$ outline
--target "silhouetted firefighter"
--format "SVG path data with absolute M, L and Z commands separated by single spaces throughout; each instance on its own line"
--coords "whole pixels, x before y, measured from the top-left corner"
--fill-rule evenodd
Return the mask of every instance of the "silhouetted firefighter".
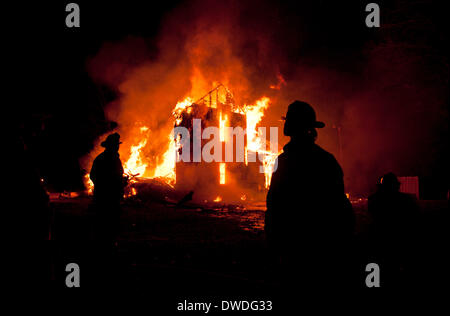
M 272 177 L 270 188 L 267 197 L 267 209 L 265 223 L 265 230 L 269 246 L 281 265 L 280 269 L 284 282 L 298 281 L 300 286 L 346 286 L 339 284 L 346 274 L 348 246 L 354 227 L 354 216 L 351 205 L 345 195 L 342 170 L 334 156 L 315 144 L 317 133 L 316 128 L 323 128 L 325 124 L 316 120 L 315 110 L 308 104 L 298 100 L 289 105 L 285 119 L 284 134 L 291 137 L 290 142 L 283 147 L 283 152 L 278 158 L 278 166 Z
M 92 168 L 90 173 L 90 177 L 94 184 L 94 208 L 96 215 L 96 220 L 95 222 L 97 238 L 108 243 L 113 243 L 117 236 L 119 225 L 120 211 L 120 203 L 123 198 L 124 190 L 126 183 L 126 178 L 124 178 L 124 172 L 118 151 L 120 143 L 120 136 L 117 132 L 108 136 L 100 145 L 105 148 L 104 152 L 97 156 L 93 163 Z
M 375 261 L 380 264 L 381 268 L 384 272 L 386 283 L 406 281 L 401 279 L 410 267 L 405 264 L 414 262 L 411 256 L 413 252 L 414 240 L 414 231 L 418 214 L 418 206 L 415 196 L 400 192 L 400 183 L 394 173 L 387 173 L 379 180 L 377 192 L 369 197 L 368 206 L 368 210 L 372 218 L 372 224 L 371 235 L 375 253 Z

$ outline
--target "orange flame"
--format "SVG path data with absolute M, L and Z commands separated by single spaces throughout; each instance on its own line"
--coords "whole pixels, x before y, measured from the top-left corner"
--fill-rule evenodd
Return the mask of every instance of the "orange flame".
M 162 156 L 161 162 L 158 162 L 151 178 L 160 178 L 170 185 L 173 186 L 176 181 L 175 167 L 177 143 L 173 138 L 172 133 L 167 136 L 169 146 L 165 153 Z M 143 156 L 142 149 L 146 146 L 149 129 L 145 126 L 143 126 L 139 129 L 142 135 L 139 141 L 138 145 L 134 145 L 130 147 L 131 154 L 128 160 L 124 163 L 124 168 L 126 174 L 143 176 L 144 175 L 148 166 Z M 189 96 L 186 99 L 177 103 L 172 112 L 175 124 L 180 124 L 182 119 L 181 113 L 185 110 L 189 110 L 193 101 Z
M 226 164 L 224 163 L 220 163 L 219 168 L 219 175 L 220 173 L 219 182 L 221 184 L 225 184 L 226 182 Z
M 84 176 L 84 180 L 85 186 L 87 190 L 88 195 L 92 195 L 93 193 L 94 185 L 91 179 L 90 178 L 89 174 L 87 174 Z
M 192 100 L 189 96 L 182 101 L 178 102 L 172 112 L 172 114 L 175 118 L 175 122 L 177 126 L 178 125 L 180 124 L 182 119 L 181 116 L 182 113 L 187 107 L 189 111 L 188 113 L 192 110 L 188 107 L 193 104 L 193 98 Z
M 267 108 L 269 104 L 270 100 L 268 97 L 263 97 L 259 100 L 257 100 L 255 105 L 244 105 L 244 111 L 246 115 L 247 127 L 247 146 L 249 150 L 256 152 L 261 149 L 266 149 L 261 147 L 263 145 L 259 134 L 256 130 L 256 126 L 261 120 L 264 115 L 264 112 Z
M 260 133 L 256 129 L 257 124 L 259 123 L 264 115 L 264 111 L 268 108 L 270 101 L 269 97 L 262 97 L 261 99 L 257 100 L 255 105 L 248 105 L 244 106 L 244 111 L 246 115 L 247 125 L 247 147 L 245 159 L 245 163 L 248 164 L 248 151 L 256 152 L 264 154 L 263 165 L 265 177 L 265 187 L 268 188 L 271 180 L 274 164 L 277 157 L 279 153 L 268 151 L 267 148 L 267 142 Z
M 124 169 L 125 173 L 132 175 L 140 175 L 142 176 L 144 174 L 147 167 L 147 164 L 143 162 L 143 160 L 141 156 L 141 151 L 143 147 L 147 144 L 147 140 L 148 139 L 144 138 L 138 143 L 140 144 L 133 146 L 132 145 L 130 150 L 131 154 L 129 158 L 124 165 Z
M 272 176 L 275 160 L 277 159 L 278 155 L 277 153 L 270 152 L 266 152 L 266 155 L 264 156 L 263 165 L 265 177 L 265 188 L 269 188 Z
M 169 144 L 168 148 L 164 154 L 162 162 L 158 164 L 154 172 L 154 177 L 159 177 L 165 180 L 166 183 L 172 186 L 176 183 L 176 175 L 175 170 L 177 149 L 179 148 L 179 143 L 173 138 L 172 131 L 168 136 L 168 140 Z M 182 120 L 182 114 L 185 109 L 189 114 L 192 110 L 191 106 L 193 102 L 193 98 L 188 97 L 183 100 L 177 103 L 172 112 L 175 122 L 174 120 L 175 125 L 179 125 Z
M 176 163 L 176 143 L 171 133 L 168 138 L 169 143 L 169 147 L 163 155 L 163 159 L 162 163 L 157 166 L 154 173 L 154 177 L 160 177 L 165 179 L 167 184 L 173 185 L 176 181 L 175 165 Z
M 219 121 L 220 123 L 220 141 L 223 142 L 225 141 L 225 128 L 228 120 L 228 116 L 226 115 L 224 115 L 224 119 L 221 111 L 220 113 Z

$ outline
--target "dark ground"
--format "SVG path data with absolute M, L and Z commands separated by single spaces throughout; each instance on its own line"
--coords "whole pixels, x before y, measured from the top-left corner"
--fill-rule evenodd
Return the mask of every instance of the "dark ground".
M 272 295 L 280 289 L 279 280 L 274 275 L 263 232 L 264 211 L 213 209 L 176 209 L 172 206 L 158 202 L 141 200 L 135 196 L 124 201 L 120 233 L 117 245 L 111 253 L 103 255 L 93 237 L 92 214 L 89 210 L 90 198 L 80 197 L 67 199 L 54 199 L 50 202 L 53 218 L 50 248 L 51 266 L 50 270 L 51 286 L 57 288 L 65 288 L 65 265 L 71 262 L 79 263 L 81 288 L 116 288 L 121 291 L 140 288 L 169 297 L 183 297 L 187 295 L 252 295 Z M 420 285 L 439 283 L 445 270 L 443 259 L 447 212 L 447 201 L 421 201 L 422 209 L 417 232 L 415 272 L 407 277 L 406 284 Z M 371 254 L 369 236 L 370 218 L 367 214 L 365 201 L 352 203 L 358 220 L 354 249 L 359 266 L 356 288 L 363 288 L 365 277 L 364 266 L 370 262 Z
M 242 222 L 230 216 L 221 218 L 211 212 L 189 209 L 179 209 L 159 203 L 151 202 L 143 202 L 131 197 L 124 202 L 120 233 L 110 265 L 115 265 L 112 274 L 112 285 L 146 287 L 172 293 L 221 293 L 224 288 L 236 287 L 239 291 L 247 289 L 252 292 L 269 288 L 271 285 L 264 281 L 268 268 L 263 232 L 248 226 L 243 229 Z M 97 257 L 93 238 L 92 215 L 89 211 L 90 198 L 73 198 L 75 199 L 57 200 L 52 201 L 53 221 L 52 246 L 54 255 L 53 286 L 64 286 L 65 271 L 63 267 L 70 262 L 79 262 L 81 271 L 86 265 L 88 277 L 84 276 L 84 286 L 97 286 L 93 269 Z M 55 271 L 62 271 L 61 276 Z

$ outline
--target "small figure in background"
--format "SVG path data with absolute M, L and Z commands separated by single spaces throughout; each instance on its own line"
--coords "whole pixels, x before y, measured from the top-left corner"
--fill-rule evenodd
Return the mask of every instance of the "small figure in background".
M 413 239 L 418 213 L 418 204 L 414 195 L 412 195 L 400 192 L 400 183 L 394 173 L 387 173 L 379 181 L 377 192 L 370 196 L 368 200 L 368 211 L 372 218 L 372 222 L 371 237 L 375 252 L 375 260 L 378 260 L 382 267 L 386 272 L 387 279 L 393 281 L 392 277 L 400 278 L 405 269 L 405 264 L 411 261 L 409 258 L 413 252 L 413 247 L 415 243 Z

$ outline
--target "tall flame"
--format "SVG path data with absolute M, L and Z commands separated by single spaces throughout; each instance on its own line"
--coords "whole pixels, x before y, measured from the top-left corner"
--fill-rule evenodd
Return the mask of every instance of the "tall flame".
M 157 165 L 154 173 L 154 177 L 160 177 L 166 179 L 167 183 L 172 185 L 175 183 L 176 179 L 175 167 L 176 161 L 176 143 L 171 133 L 168 138 L 169 143 L 169 147 L 163 155 L 163 159 L 162 163 Z
M 219 175 L 220 175 L 219 179 L 219 183 L 221 184 L 225 184 L 226 182 L 226 167 L 225 163 L 220 163 L 219 168 Z
M 223 142 L 225 141 L 225 128 L 228 120 L 228 116 L 226 115 L 222 115 L 222 112 L 220 112 L 219 123 L 220 121 L 220 141 Z
M 257 100 L 255 105 L 244 105 L 244 113 L 246 114 L 247 130 L 247 143 L 248 149 L 256 152 L 260 150 L 265 150 L 266 149 L 261 147 L 266 143 L 261 141 L 261 136 L 256 130 L 256 126 L 261 120 L 264 115 L 264 112 L 267 108 L 269 104 L 270 100 L 268 97 L 263 97 L 259 100 Z
M 156 167 L 151 178 L 162 178 L 167 184 L 172 185 L 175 183 L 176 179 L 175 168 L 177 147 L 177 143 L 173 136 L 171 131 L 167 137 L 168 141 L 168 148 L 162 156 L 161 161 L 157 163 Z M 129 158 L 124 165 L 124 169 L 127 174 L 143 176 L 145 173 L 148 166 L 143 156 L 142 149 L 146 147 L 149 129 L 145 126 L 140 127 L 141 136 L 137 145 L 133 145 L 130 149 L 131 153 Z M 185 99 L 177 103 L 172 112 L 174 118 L 174 122 L 177 126 L 181 123 L 182 117 L 182 112 L 187 109 L 188 112 L 193 101 L 189 96 Z
M 278 153 L 268 152 L 267 152 L 264 157 L 263 161 L 263 165 L 265 177 L 265 188 L 269 188 L 275 163 L 276 160 L 278 156 Z
M 94 194 L 93 193 L 94 185 L 91 179 L 90 178 L 89 174 L 86 174 L 84 177 L 84 181 L 87 191 L 88 195 Z
M 248 163 L 248 151 L 256 152 L 261 154 L 263 158 L 262 162 L 265 176 L 265 188 L 269 187 L 276 158 L 277 158 L 278 152 L 272 152 L 267 150 L 267 142 L 263 135 L 260 134 L 256 127 L 264 115 L 264 111 L 268 108 L 270 101 L 269 97 L 262 97 L 261 99 L 257 100 L 255 105 L 248 105 L 244 106 L 244 113 L 246 114 L 247 130 L 247 149 L 245 158 L 245 162 Z
M 175 118 L 175 122 L 177 126 L 178 125 L 180 124 L 182 119 L 181 115 L 183 111 L 184 111 L 187 107 L 189 112 L 190 112 L 188 107 L 193 104 L 193 99 L 189 97 L 187 97 L 182 101 L 178 102 L 172 112 L 172 114 Z
M 172 130 L 167 137 L 168 137 L 169 146 L 165 153 L 163 154 L 163 158 L 162 162 L 158 164 L 156 168 L 154 173 L 154 177 L 160 177 L 164 179 L 167 184 L 171 185 L 175 184 L 176 180 L 175 166 L 176 162 L 176 156 L 177 150 L 180 145 L 173 137 Z M 189 114 L 192 109 L 191 106 L 193 102 L 193 98 L 187 97 L 182 101 L 178 102 L 172 111 L 172 116 L 174 117 L 174 121 L 175 125 L 179 125 L 182 120 L 182 114 L 185 109 Z
M 131 154 L 129 158 L 124 165 L 124 170 L 126 174 L 133 175 L 138 175 L 143 176 L 146 170 L 147 165 L 144 160 L 141 156 L 142 152 L 141 152 L 147 143 L 147 138 L 145 134 L 138 144 L 130 147 Z M 140 129 L 141 133 L 144 133 L 148 131 L 148 127 L 142 126 Z

